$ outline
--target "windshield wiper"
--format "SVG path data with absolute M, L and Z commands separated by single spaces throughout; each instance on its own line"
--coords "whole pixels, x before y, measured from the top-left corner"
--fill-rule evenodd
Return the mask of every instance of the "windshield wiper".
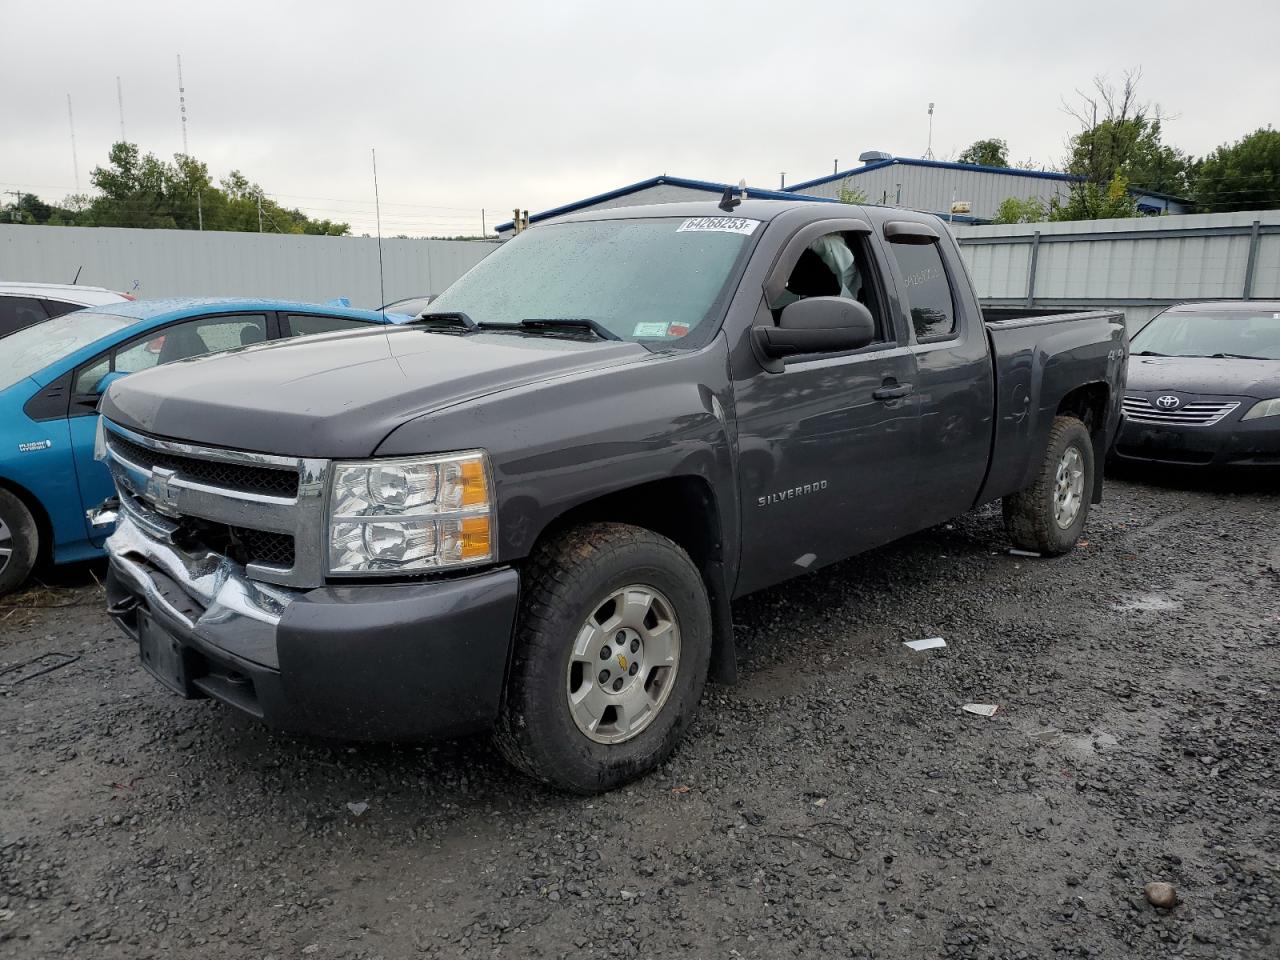
M 464 312 L 423 312 L 408 322 L 438 328 L 441 332 L 460 333 L 467 333 L 477 330 L 480 325 Z
M 1221 358 L 1244 359 L 1264 360 L 1269 358 L 1260 357 L 1256 356 L 1231 353 L 1220 353 L 1211 354 L 1209 358 Z
M 558 329 L 575 332 L 582 331 L 590 332 L 599 339 L 617 341 L 621 338 L 595 320 L 588 318 L 568 318 L 528 318 L 520 320 L 520 327 L 529 330 L 543 330 L 554 331 Z

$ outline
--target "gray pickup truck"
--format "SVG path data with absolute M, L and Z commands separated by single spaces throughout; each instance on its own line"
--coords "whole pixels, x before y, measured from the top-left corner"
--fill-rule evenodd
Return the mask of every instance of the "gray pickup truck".
M 598 211 L 539 226 L 508 242 L 448 289 L 411 326 L 328 335 L 166 366 L 113 384 L 104 399 L 101 447 L 118 483 L 120 523 L 110 540 L 109 608 L 156 679 L 186 697 L 212 697 L 282 729 L 348 738 L 411 739 L 491 731 L 510 762 L 533 777 L 576 792 L 607 790 L 660 764 L 688 726 L 706 680 L 736 676 L 730 601 L 1002 499 L 1011 542 L 1046 556 L 1071 551 L 1101 490 L 1100 469 L 1121 417 L 1127 339 L 1118 313 L 984 319 L 953 238 L 937 218 L 896 209 L 804 202 L 726 200 Z

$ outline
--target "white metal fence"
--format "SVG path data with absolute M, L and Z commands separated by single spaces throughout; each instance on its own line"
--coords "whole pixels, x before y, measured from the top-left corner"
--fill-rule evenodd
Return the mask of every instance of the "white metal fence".
M 69 283 L 79 274 L 78 283 L 130 292 L 139 297 L 198 296 L 252 296 L 320 302 L 347 296 L 354 307 L 378 307 L 381 303 L 377 239 L 202 231 L 64 227 L 0 224 L 0 280 Z M 497 247 L 497 243 L 441 240 L 383 239 L 383 265 L 386 301 L 438 292 Z
M 1280 210 L 1091 221 L 953 227 L 980 296 L 987 305 L 1123 309 L 1131 331 L 1169 304 L 1192 300 L 1258 298 L 1280 299 Z

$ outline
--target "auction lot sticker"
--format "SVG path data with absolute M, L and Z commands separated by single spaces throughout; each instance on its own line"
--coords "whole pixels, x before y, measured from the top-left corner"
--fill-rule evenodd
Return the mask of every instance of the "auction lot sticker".
M 678 228 L 676 232 L 723 232 L 744 235 L 751 235 L 761 222 L 744 218 L 724 217 L 695 217 L 686 219 Z

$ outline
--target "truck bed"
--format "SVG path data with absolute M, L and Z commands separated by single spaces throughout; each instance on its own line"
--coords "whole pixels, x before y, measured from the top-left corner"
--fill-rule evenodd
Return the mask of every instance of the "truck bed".
M 1123 313 L 1112 311 L 1047 313 L 1018 308 L 983 310 L 996 381 L 995 409 L 991 469 L 978 502 L 987 502 L 1025 488 L 1030 481 L 1032 472 L 1040 463 L 1053 419 L 1082 392 L 1104 396 L 1109 419 L 1117 416 L 1123 388 L 1127 343 Z M 1095 458 L 1100 465 L 1105 454 L 1104 424 L 1096 424 Z M 1111 384 L 1120 385 L 1113 395 Z

